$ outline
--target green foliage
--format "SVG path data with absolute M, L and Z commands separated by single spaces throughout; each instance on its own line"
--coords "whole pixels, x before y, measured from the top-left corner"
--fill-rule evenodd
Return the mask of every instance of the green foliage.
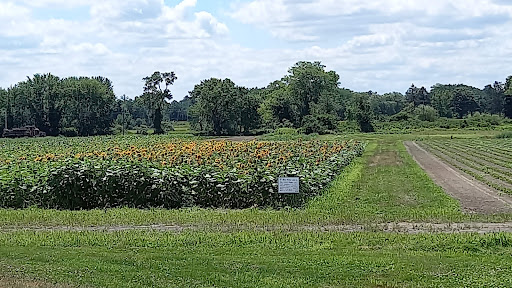
M 78 132 L 79 136 L 103 135 L 110 134 L 110 130 L 112 122 L 111 115 L 111 111 L 115 101 L 115 96 L 109 79 L 99 78 L 91 79 L 82 77 L 80 78 L 72 78 L 63 79 L 62 85 L 63 89 L 63 99 L 62 104 L 64 108 L 61 121 L 61 127 L 75 128 Z
M 372 93 L 370 97 L 370 104 L 373 110 L 373 114 L 379 116 L 391 116 L 395 115 L 401 111 L 406 106 L 406 100 L 403 94 L 396 92 L 392 92 L 394 93 L 389 93 L 382 95 L 376 93 Z
M 505 117 L 512 119 L 512 87 L 509 93 L 508 91 L 509 94 L 505 97 L 504 110 Z
M 313 115 L 331 115 L 337 120 L 344 116 L 347 100 L 351 95 L 350 91 L 338 87 L 339 75 L 332 71 L 325 71 L 325 66 L 318 62 L 299 62 L 289 69 L 289 74 L 278 81 L 273 82 L 266 88 L 261 91 L 264 100 L 258 111 L 262 115 L 263 123 L 269 128 L 288 127 L 290 122 L 294 128 L 299 128 L 305 125 L 309 125 L 303 129 L 309 131 L 319 131 L 324 130 L 321 123 L 315 123 L 319 116 L 310 116 Z
M 353 121 L 339 121 L 337 127 L 337 132 L 342 134 L 347 133 L 353 133 L 360 132 L 360 128 L 357 122 Z
M 79 131 L 74 127 L 65 127 L 61 129 L 61 133 L 63 136 L 70 137 L 75 137 L 79 136 Z
M 414 113 L 419 120 L 422 121 L 434 122 L 435 121 L 439 118 L 439 114 L 436 109 L 430 106 L 426 105 L 419 105 L 419 106 L 415 108 Z
M 140 98 L 149 112 L 153 123 L 153 127 L 156 135 L 165 133 L 161 126 L 162 120 L 164 119 L 162 114 L 167 104 L 166 100 L 172 100 L 172 95 L 169 88 L 178 79 L 174 72 L 166 72 L 162 73 L 157 71 L 150 76 L 143 78 L 144 84 L 144 93 Z M 161 87 L 165 84 L 165 88 Z
M 507 139 L 512 138 L 512 131 L 508 131 L 504 132 L 496 136 L 496 138 L 501 139 Z
M 190 93 L 193 104 L 190 110 L 191 122 L 197 130 L 218 135 L 230 135 L 249 134 L 251 130 L 259 127 L 260 117 L 258 110 L 261 102 L 261 98 L 257 90 L 250 91 L 243 87 L 236 86 L 230 79 L 221 80 L 221 79 L 212 78 L 201 82 L 201 84 L 195 86 L 194 90 Z
M 108 79 L 101 77 L 88 78 L 84 77 L 73 77 L 61 79 L 50 74 L 37 74 L 32 78 L 28 77 L 26 81 L 22 81 L 0 94 L 0 103 L 2 110 L 7 111 L 9 128 L 30 125 L 34 125 L 51 136 L 59 136 L 61 128 L 75 128 L 80 136 L 96 135 L 109 133 L 112 122 L 111 116 L 115 101 L 112 83 Z
M 479 111 L 479 106 L 477 101 L 479 94 L 479 90 L 477 91 L 473 89 L 468 89 L 465 87 L 460 87 L 454 90 L 454 95 L 452 101 L 452 109 L 455 115 L 460 119 L 467 115 Z
M 359 125 L 361 132 L 366 133 L 374 132 L 375 130 L 373 124 L 373 115 L 369 100 L 367 94 L 363 93 L 359 93 L 356 97 L 352 107 L 351 113 L 353 118 Z
M 483 89 L 484 97 L 482 104 L 481 110 L 488 113 L 493 114 L 500 114 L 503 112 L 505 93 L 505 84 L 497 81 L 492 85 L 488 85 Z
M 331 133 L 336 130 L 337 126 L 337 117 L 333 115 L 327 114 L 321 115 L 308 115 L 304 117 L 302 124 L 301 130 L 306 134 L 311 134 L 316 133 L 321 135 L 326 134 L 330 132 Z
M 436 109 L 441 117 L 446 117 L 450 118 L 453 117 L 452 105 L 454 94 L 453 96 L 452 85 L 447 85 L 437 84 L 432 87 L 430 94 L 431 94 L 431 98 L 432 106 Z
M 424 87 L 418 88 L 413 83 L 406 93 L 405 96 L 408 102 L 414 104 L 414 106 L 424 105 L 428 105 L 431 103 L 430 96 L 427 90 Z
M 274 131 L 275 136 L 276 135 L 299 135 L 299 133 L 297 129 L 291 128 L 279 128 Z
M 301 206 L 306 200 L 319 194 L 356 157 L 362 154 L 365 146 L 362 142 L 312 142 L 294 141 L 285 146 L 281 143 L 259 142 L 236 143 L 228 142 L 203 142 L 171 141 L 154 137 L 136 138 L 122 137 L 123 141 L 108 141 L 96 143 L 69 145 L 76 142 L 67 142 L 57 139 L 37 143 L 38 150 L 14 152 L 7 147 L 0 155 L 0 208 L 24 208 L 32 206 L 47 208 L 78 210 L 111 207 L 156 208 L 175 208 L 191 206 L 233 208 Z M 277 194 L 277 179 L 284 176 L 295 176 L 301 178 L 301 195 L 293 196 Z M 137 139 L 141 147 L 135 147 L 132 139 Z

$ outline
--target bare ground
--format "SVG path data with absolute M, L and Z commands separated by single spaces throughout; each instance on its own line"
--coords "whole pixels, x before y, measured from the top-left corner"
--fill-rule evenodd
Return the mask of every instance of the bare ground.
M 178 226 L 162 225 L 140 226 L 106 226 L 72 227 L 63 226 L 51 227 L 0 227 L 0 233 L 5 233 L 26 231 L 35 232 L 102 232 L 109 233 L 125 231 L 150 231 L 157 232 L 178 233 L 199 231 L 204 232 L 231 233 L 245 231 L 274 232 L 337 232 L 341 233 L 362 232 L 372 232 L 395 233 L 411 234 L 426 233 L 494 233 L 503 232 L 512 233 L 512 222 L 502 223 L 478 223 L 474 222 L 468 223 L 417 223 L 400 222 L 396 223 L 388 223 L 361 225 L 354 224 L 340 225 L 305 225 L 301 226 L 289 225 L 267 226 L 228 226 L 230 225 L 212 227 L 204 226 Z
M 0 278 L 0 288 L 70 288 L 71 286 L 56 284 L 47 283 L 42 281 L 33 280 L 29 280 L 10 278 Z
M 435 183 L 442 187 L 447 194 L 459 201 L 464 212 L 471 213 L 489 214 L 512 213 L 512 199 L 510 196 L 501 194 L 496 190 L 478 181 L 472 177 L 447 164 L 430 153 L 418 145 L 417 143 L 408 141 L 404 143 L 408 151 L 417 163 L 422 167 Z

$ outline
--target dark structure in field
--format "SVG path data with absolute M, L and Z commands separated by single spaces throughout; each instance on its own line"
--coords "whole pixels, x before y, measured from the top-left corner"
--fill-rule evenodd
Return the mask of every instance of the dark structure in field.
M 12 138 L 33 137 L 45 137 L 46 133 L 39 130 L 37 127 L 33 126 L 26 126 L 22 128 L 4 129 L 3 131 L 3 135 L 1 135 L 5 138 Z

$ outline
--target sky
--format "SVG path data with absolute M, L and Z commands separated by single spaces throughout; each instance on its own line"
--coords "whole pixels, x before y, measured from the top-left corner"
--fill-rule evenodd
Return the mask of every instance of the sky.
M 263 87 L 287 74 L 288 69 L 299 61 L 321 61 L 327 69 L 336 71 L 340 76 L 341 86 L 356 91 L 375 91 L 381 93 L 396 91 L 404 93 L 410 85 L 430 87 L 435 84 L 467 84 L 482 88 L 495 81 L 503 81 L 512 71 L 512 1 L 506 0 L 292 0 L 29 0 L 7 1 L 0 0 L 0 87 L 6 88 L 35 74 L 51 73 L 60 77 L 79 76 L 104 76 L 113 81 L 115 93 L 119 98 L 124 94 L 132 99 L 142 93 L 144 83 L 142 79 L 156 71 L 167 72 L 174 71 L 178 78 L 171 90 L 176 100 L 180 100 L 203 80 L 211 78 L 231 78 L 237 85 L 249 87 Z

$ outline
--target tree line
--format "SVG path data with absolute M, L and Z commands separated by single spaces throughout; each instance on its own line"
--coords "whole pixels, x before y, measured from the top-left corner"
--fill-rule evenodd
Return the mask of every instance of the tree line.
M 481 89 L 462 84 L 454 85 L 435 84 L 430 90 L 413 85 L 403 94 L 399 92 L 380 94 L 372 91 L 356 92 L 343 88 L 340 83 L 340 77 L 335 71 L 327 71 L 320 62 L 299 62 L 290 68 L 287 75 L 263 88 L 248 88 L 237 85 L 229 79 L 213 78 L 201 81 L 182 101 L 172 101 L 171 87 L 178 78 L 174 72 L 156 72 L 143 79 L 145 93 L 132 99 L 115 96 L 112 81 L 103 77 L 78 77 L 60 78 L 51 74 L 37 74 L 6 89 L 0 88 L 0 108 L 7 117 L 8 128 L 34 125 L 49 135 L 85 136 L 111 134 L 122 128 L 140 130 L 152 128 L 156 134 L 171 129 L 171 121 L 189 121 L 194 129 L 202 134 L 221 135 L 238 135 L 260 133 L 280 128 L 296 128 L 305 133 L 328 133 L 336 130 L 342 120 L 356 124 L 362 132 L 374 131 L 374 124 L 385 121 L 409 121 L 413 118 L 422 121 L 435 121 L 441 117 L 462 119 L 476 113 L 497 115 L 512 118 L 512 75 L 503 82 L 495 82 Z
M 435 121 L 440 117 L 461 119 L 476 113 L 498 115 L 512 118 L 512 75 L 504 82 L 496 82 L 481 89 L 465 85 L 450 85 L 436 84 L 429 91 L 423 87 L 417 87 L 413 84 L 405 93 L 394 92 L 381 95 L 373 91 L 363 92 L 355 92 L 341 87 L 339 75 L 333 71 L 326 71 L 325 66 L 318 62 L 297 62 L 281 80 L 274 81 L 264 88 L 255 88 L 249 89 L 237 86 L 229 79 L 222 80 L 213 78 L 202 82 L 196 86 L 189 96 L 175 105 L 188 110 L 188 119 L 197 131 L 218 135 L 249 134 L 259 129 L 267 131 L 283 127 L 297 128 L 306 133 L 326 133 L 336 130 L 340 121 L 350 121 L 358 124 L 360 130 L 364 132 L 374 132 L 374 123 L 386 121 L 409 121 L 413 118 L 422 121 Z

